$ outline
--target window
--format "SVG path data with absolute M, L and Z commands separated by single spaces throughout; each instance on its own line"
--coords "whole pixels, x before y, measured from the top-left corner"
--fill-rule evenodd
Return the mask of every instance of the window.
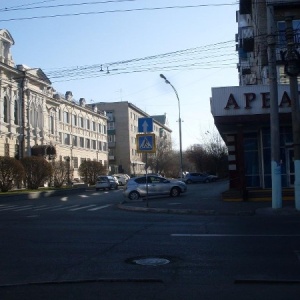
M 115 129 L 115 122 L 108 122 L 108 130 L 111 130 Z
M 92 125 L 92 130 L 95 131 L 96 131 L 96 124 L 93 120 Z
M 18 114 L 18 103 L 16 99 L 14 102 L 14 124 L 18 125 L 19 121 Z
M 96 150 L 96 140 L 92 140 L 92 149 Z
M 99 123 L 99 133 L 103 133 L 102 132 L 103 129 L 101 128 L 103 128 L 101 123 Z
M 106 126 L 107 125 L 103 125 L 103 133 L 106 134 L 107 133 Z
M 108 142 L 114 142 L 115 140 L 115 135 L 108 135 Z
M 68 124 L 69 122 L 69 113 L 65 111 L 64 114 L 64 123 Z
M 78 168 L 78 157 L 73 157 L 73 164 L 74 168 Z
M 86 148 L 90 149 L 90 139 L 86 139 Z
M 84 139 L 85 138 L 81 137 L 79 138 L 80 146 L 81 147 L 83 148 L 84 146 Z
M 84 119 L 85 118 L 81 117 L 79 119 L 79 126 L 82 128 L 84 128 Z
M 77 117 L 74 113 L 72 116 L 72 124 L 75 126 L 77 126 Z
M 89 131 L 90 127 L 90 120 L 87 119 L 86 122 L 86 129 L 88 129 Z
M 102 143 L 103 142 L 99 141 L 98 148 L 98 150 L 102 151 Z
M 66 145 L 70 145 L 70 134 L 65 133 L 64 136 L 64 144 Z
M 77 136 L 73 136 L 72 138 L 73 142 L 73 146 L 77 147 Z
M 53 134 L 54 134 L 54 116 L 52 115 L 50 115 L 49 120 L 49 125 L 50 133 Z
M 4 122 L 7 123 L 8 123 L 8 99 L 5 95 L 4 100 L 3 106 Z
M 107 151 L 107 143 L 105 142 L 103 142 L 103 151 Z

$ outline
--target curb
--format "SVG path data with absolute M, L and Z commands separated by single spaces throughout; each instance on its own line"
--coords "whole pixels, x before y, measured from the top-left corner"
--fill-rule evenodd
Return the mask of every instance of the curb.
M 212 210 L 204 210 L 182 209 L 177 209 L 157 208 L 141 207 L 131 206 L 127 206 L 122 204 L 118 204 L 117 207 L 118 208 L 122 210 L 138 212 L 144 212 L 159 213 L 174 214 L 178 214 L 199 215 L 204 215 L 209 216 L 224 215 L 224 216 L 228 215 L 234 216 L 232 215 L 241 216 L 251 216 L 255 215 L 255 211 L 235 211 L 237 212 L 229 211 L 223 211 L 223 212 Z

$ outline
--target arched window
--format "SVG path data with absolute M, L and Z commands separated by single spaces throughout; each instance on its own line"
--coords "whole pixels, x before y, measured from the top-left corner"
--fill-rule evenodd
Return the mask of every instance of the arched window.
M 7 123 L 8 123 L 8 110 L 9 102 L 8 104 L 8 99 L 5 95 L 3 105 L 3 110 L 4 122 Z
M 19 111 L 18 108 L 18 103 L 16 99 L 14 102 L 14 124 L 18 125 L 19 124 L 18 111 Z

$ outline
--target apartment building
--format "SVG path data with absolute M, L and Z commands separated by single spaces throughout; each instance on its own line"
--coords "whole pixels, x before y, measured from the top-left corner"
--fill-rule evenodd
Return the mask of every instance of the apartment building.
M 145 159 L 142 153 L 137 152 L 136 136 L 138 133 L 138 118 L 153 117 L 153 128 L 156 138 L 157 143 L 161 140 L 167 141 L 171 143 L 171 131 L 168 126 L 168 120 L 166 114 L 158 116 L 150 116 L 136 106 L 129 102 L 125 101 L 120 102 L 101 102 L 93 104 L 101 111 L 105 111 L 108 118 L 107 129 L 108 140 L 109 160 L 110 172 L 113 173 L 141 174 L 145 174 Z
M 50 161 L 61 159 L 69 162 L 70 170 L 70 179 L 79 178 L 78 169 L 83 160 L 93 160 L 100 161 L 104 165 L 108 166 L 107 127 L 107 117 L 95 107 L 86 106 L 84 98 L 77 101 L 73 98 L 72 92 L 67 92 L 63 95 L 56 92 L 46 74 L 40 68 L 33 68 L 23 65 L 15 65 L 10 51 L 15 42 L 8 30 L 0 29 L 0 156 L 7 156 L 19 158 L 34 155 L 42 155 Z
M 240 9 L 237 13 L 238 31 L 236 37 L 238 56 L 238 64 L 239 86 L 231 87 L 212 87 L 211 109 L 215 124 L 227 145 L 229 154 L 229 165 L 230 187 L 243 190 L 254 188 L 271 188 L 272 184 L 271 155 L 270 97 L 268 47 L 268 22 L 276 23 L 277 30 L 274 36 L 276 52 L 276 66 L 278 86 L 278 100 L 280 148 L 281 171 L 282 187 L 293 187 L 295 179 L 292 120 L 291 111 L 291 92 L 289 84 L 290 75 L 286 72 L 288 47 L 292 45 L 295 56 L 293 62 L 296 66 L 300 64 L 300 1 L 283 0 L 240 0 Z M 292 42 L 287 43 L 287 22 L 292 22 Z M 271 6 L 273 14 L 267 15 L 267 6 Z
M 291 0 L 242 0 L 240 3 L 240 9 L 236 14 L 236 18 L 238 25 L 238 32 L 236 35 L 236 49 L 238 53 L 239 60 L 237 65 L 239 77 L 239 86 L 269 84 L 268 49 L 268 30 L 267 5 L 272 5 L 274 8 L 274 18 L 277 26 L 276 43 L 276 59 L 278 84 L 289 84 L 289 78 L 284 69 L 286 63 L 284 54 L 287 49 L 286 32 L 286 19 L 291 16 L 294 30 L 295 49 L 299 49 L 300 35 L 300 16 L 299 1 Z

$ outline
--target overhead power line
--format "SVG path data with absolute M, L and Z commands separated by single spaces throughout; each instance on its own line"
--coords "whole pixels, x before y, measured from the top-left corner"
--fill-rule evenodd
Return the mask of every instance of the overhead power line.
M 61 14 L 49 15 L 39 16 L 23 17 L 4 19 L 0 20 L 0 22 L 17 21 L 25 20 L 42 19 L 46 18 L 67 17 L 73 16 L 92 15 L 100 14 L 117 13 L 135 12 L 144 11 L 155 11 L 159 10 L 176 9 L 201 8 L 200 7 L 225 6 L 229 6 L 236 5 L 236 3 L 232 4 L 203 4 L 193 5 L 175 6 L 153 7 L 134 8 L 130 9 L 126 9 L 106 10 L 102 11 L 82 12 L 75 13 Z
M 76 80 L 94 77 L 107 76 L 143 72 L 167 71 L 176 70 L 191 70 L 235 67 L 238 60 L 237 53 L 233 50 L 235 46 L 235 42 L 233 41 L 222 42 L 209 45 L 181 50 L 150 56 L 112 62 L 105 62 L 96 64 L 53 69 L 44 70 L 49 78 L 54 82 Z

